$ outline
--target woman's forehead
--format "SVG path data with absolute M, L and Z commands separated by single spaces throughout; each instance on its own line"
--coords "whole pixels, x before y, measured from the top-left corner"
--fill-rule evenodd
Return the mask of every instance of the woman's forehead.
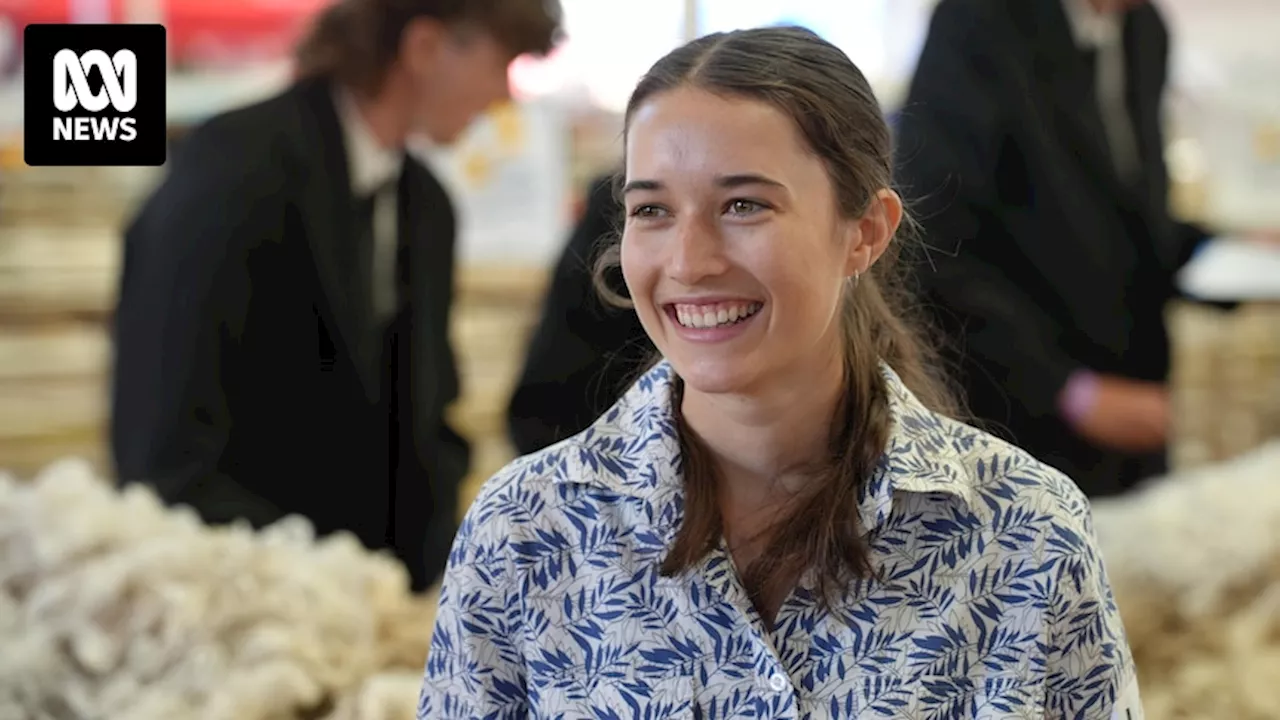
M 760 174 L 778 179 L 809 174 L 812 165 L 822 166 L 806 149 L 797 127 L 790 117 L 770 104 L 757 100 L 722 96 L 698 90 L 682 89 L 657 95 L 637 108 L 629 122 L 626 143 L 628 181 L 643 179 L 657 180 L 676 177 Z

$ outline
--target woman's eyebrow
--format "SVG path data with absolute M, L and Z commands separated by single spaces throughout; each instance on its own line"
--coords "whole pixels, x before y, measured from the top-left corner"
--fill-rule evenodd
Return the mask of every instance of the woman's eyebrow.
M 765 175 L 757 173 L 742 173 L 740 174 L 723 175 L 716 178 L 716 184 L 721 187 L 726 188 L 735 188 L 750 185 L 762 185 L 786 189 L 784 184 Z
M 765 175 L 757 173 L 740 173 L 734 174 L 717 176 L 715 180 L 716 185 L 723 188 L 735 188 L 750 185 L 762 185 L 786 189 L 784 184 Z M 648 179 L 638 179 L 627 182 L 624 186 L 622 191 L 623 195 L 636 191 L 656 191 L 664 189 L 665 185 L 661 181 Z
M 664 185 L 660 181 L 652 180 L 634 180 L 626 183 L 621 191 L 623 195 L 636 191 L 655 191 L 663 189 Z

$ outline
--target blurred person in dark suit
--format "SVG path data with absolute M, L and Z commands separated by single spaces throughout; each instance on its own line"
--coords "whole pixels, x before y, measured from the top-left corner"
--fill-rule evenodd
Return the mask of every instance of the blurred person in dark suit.
M 391 548 L 408 569 L 414 589 L 424 589 L 443 570 L 456 528 L 458 486 L 469 466 L 469 445 L 445 423 L 444 410 L 460 392 L 448 331 L 454 268 L 455 217 L 447 192 L 425 166 L 404 151 L 407 137 L 419 131 L 438 144 L 451 143 L 484 110 L 508 96 L 507 67 L 519 53 L 549 51 L 559 24 L 559 5 L 541 0 L 348 0 L 325 10 L 299 48 L 297 81 L 276 97 L 214 117 L 186 137 L 165 178 L 128 227 L 115 330 L 116 349 L 111 436 L 118 478 L 151 484 L 166 502 L 191 505 L 209 524 L 243 520 L 260 527 L 293 513 L 307 517 L 321 534 L 350 530 L 369 548 Z
M 634 312 L 602 304 L 593 284 L 593 268 L 604 239 L 619 231 L 623 208 L 614 195 L 612 174 L 595 179 L 590 186 L 585 209 L 554 269 L 539 323 L 532 337 L 523 369 L 508 407 L 508 426 L 511 439 L 520 454 L 532 453 L 583 430 L 616 402 L 653 353 L 653 347 Z M 611 289 L 624 295 L 627 290 L 619 272 L 609 276 Z
M 1157 8 L 1144 0 L 940 0 L 897 127 L 900 178 L 922 222 L 931 251 L 919 264 L 919 277 L 942 327 L 951 337 L 972 412 L 1075 479 L 1086 492 L 1097 497 L 1122 492 L 1138 480 L 1163 471 L 1170 408 L 1165 385 L 1170 360 L 1162 309 L 1175 294 L 1174 274 L 1207 236 L 1204 230 L 1171 218 L 1160 112 L 1168 68 L 1169 34 Z

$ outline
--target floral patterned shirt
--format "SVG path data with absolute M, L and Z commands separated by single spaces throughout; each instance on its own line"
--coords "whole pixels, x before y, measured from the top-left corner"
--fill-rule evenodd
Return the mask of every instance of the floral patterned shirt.
M 418 720 L 442 718 L 705 718 L 1141 718 L 1135 671 L 1092 530 L 1087 500 L 1069 479 L 1004 441 L 926 410 L 885 366 L 893 424 L 886 452 L 864 489 L 860 509 L 881 578 L 851 583 L 828 611 L 815 601 L 813 577 L 806 576 L 779 610 L 772 630 L 760 621 L 723 546 L 680 577 L 665 578 L 658 568 L 683 516 L 680 455 L 672 404 L 675 371 L 664 361 L 644 376 L 610 411 L 578 436 L 513 462 L 488 482 L 460 527 L 447 571 L 418 710 Z

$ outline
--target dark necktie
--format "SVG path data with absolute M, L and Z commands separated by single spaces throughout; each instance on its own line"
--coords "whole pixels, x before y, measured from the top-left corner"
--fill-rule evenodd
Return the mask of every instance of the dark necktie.
M 1096 119 L 1098 133 L 1096 140 L 1102 147 L 1108 158 L 1113 158 L 1113 151 L 1107 131 L 1106 119 L 1103 112 L 1102 101 L 1099 91 L 1098 63 L 1099 49 L 1090 45 L 1079 48 L 1079 55 L 1082 61 L 1083 76 L 1087 86 L 1088 107 L 1092 108 L 1090 116 Z
M 353 246 L 351 276 L 349 280 L 350 300 L 360 320 L 362 346 L 359 352 L 364 358 L 376 358 L 380 352 L 381 335 L 374 320 L 372 297 L 372 280 L 374 253 L 374 218 L 375 196 L 371 194 L 353 198 L 352 212 Z
M 1084 76 L 1087 80 L 1092 93 L 1096 96 L 1097 72 L 1097 60 L 1098 52 L 1097 47 L 1087 46 L 1080 49 L 1080 56 L 1084 64 Z
M 376 193 L 358 196 L 353 199 L 353 216 L 356 233 L 356 241 L 359 255 L 368 255 L 369 261 L 361 260 L 361 264 L 368 264 L 371 268 L 374 227 L 374 217 Z

